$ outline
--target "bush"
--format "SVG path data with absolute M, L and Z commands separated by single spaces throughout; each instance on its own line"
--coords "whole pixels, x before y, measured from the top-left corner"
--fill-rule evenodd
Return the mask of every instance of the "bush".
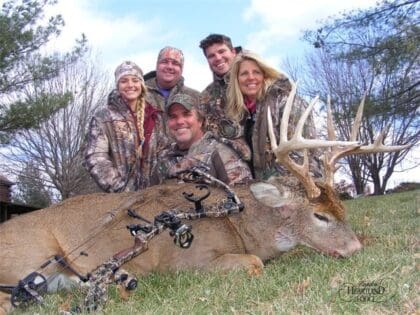
M 409 191 L 420 189 L 420 183 L 414 182 L 402 182 L 397 186 L 392 189 L 387 190 L 386 192 L 387 194 L 391 193 L 395 193 Z

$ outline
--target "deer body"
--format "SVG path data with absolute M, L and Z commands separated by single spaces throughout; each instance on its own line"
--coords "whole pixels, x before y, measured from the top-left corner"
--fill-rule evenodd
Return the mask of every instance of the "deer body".
M 130 208 L 149 220 L 162 211 L 176 208 L 187 211 L 194 205 L 183 197 L 182 192 L 194 191 L 195 184 L 173 183 L 152 187 L 140 192 L 115 194 L 93 194 L 71 198 L 57 205 L 12 219 L 0 225 L 0 284 L 14 284 L 33 271 L 39 271 L 47 277 L 57 272 L 72 276 L 69 271 L 57 264 L 41 270 L 40 266 L 54 255 L 62 255 L 78 273 L 87 274 L 116 253 L 133 245 L 133 238 L 125 226 L 135 221 L 126 214 L 126 209 Z M 190 248 L 184 249 L 177 247 L 168 233 L 162 233 L 151 240 L 147 251 L 127 263 L 124 268 L 138 274 L 145 275 L 153 271 L 162 271 L 192 269 L 210 270 L 215 269 L 227 270 L 241 268 L 254 270 L 262 268 L 262 261 L 274 258 L 298 244 L 305 244 L 333 256 L 347 256 L 362 247 L 346 222 L 331 222 L 329 226 L 314 216 L 313 207 L 302 200 L 295 202 L 284 198 L 286 202 L 277 200 L 277 207 L 268 206 L 266 201 L 261 202 L 252 194 L 248 185 L 234 187 L 235 191 L 245 206 L 244 212 L 221 218 L 207 218 L 186 222 L 192 225 L 192 231 L 195 237 Z M 212 187 L 210 196 L 202 203 L 209 205 L 227 197 L 222 189 Z M 10 308 L 7 294 L 0 292 L 0 305 L 5 310 Z M 110 218 L 110 212 L 118 208 L 114 218 Z M 79 255 L 82 251 L 88 255 Z

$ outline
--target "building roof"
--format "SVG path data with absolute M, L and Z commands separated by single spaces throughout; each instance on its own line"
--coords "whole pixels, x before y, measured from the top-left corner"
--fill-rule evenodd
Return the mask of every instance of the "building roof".
M 15 184 L 16 183 L 12 182 L 9 180 L 4 176 L 0 174 L 0 185 L 2 185 L 11 186 Z

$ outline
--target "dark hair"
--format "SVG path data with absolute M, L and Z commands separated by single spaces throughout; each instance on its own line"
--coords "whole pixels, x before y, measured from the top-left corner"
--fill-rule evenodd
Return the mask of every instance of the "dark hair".
M 200 43 L 199 47 L 202 48 L 204 54 L 206 57 L 206 49 L 214 44 L 225 44 L 231 49 L 233 49 L 232 41 L 231 41 L 230 37 L 227 36 L 222 34 L 211 34 L 207 36 L 207 37 L 200 41 Z

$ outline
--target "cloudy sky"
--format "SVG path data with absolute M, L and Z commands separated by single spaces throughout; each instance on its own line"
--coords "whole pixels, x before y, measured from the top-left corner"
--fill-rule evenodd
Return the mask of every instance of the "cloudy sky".
M 223 33 L 231 37 L 235 45 L 240 45 L 256 52 L 277 67 L 285 56 L 294 57 L 301 55 L 305 49 L 312 49 L 309 45 L 300 40 L 304 29 L 314 29 L 318 26 L 317 22 L 343 11 L 359 8 L 366 8 L 374 5 L 375 0 L 353 0 L 349 1 L 331 0 L 286 0 L 130 0 L 60 0 L 47 14 L 58 13 L 62 15 L 66 24 L 60 37 L 51 48 L 56 49 L 71 49 L 75 39 L 82 33 L 86 35 L 90 45 L 111 74 L 114 68 L 122 61 L 128 59 L 135 61 L 147 72 L 154 69 L 158 51 L 167 44 L 182 49 L 186 58 L 184 73 L 186 84 L 201 91 L 211 80 L 211 75 L 203 55 L 198 46 L 201 39 L 212 33 Z

